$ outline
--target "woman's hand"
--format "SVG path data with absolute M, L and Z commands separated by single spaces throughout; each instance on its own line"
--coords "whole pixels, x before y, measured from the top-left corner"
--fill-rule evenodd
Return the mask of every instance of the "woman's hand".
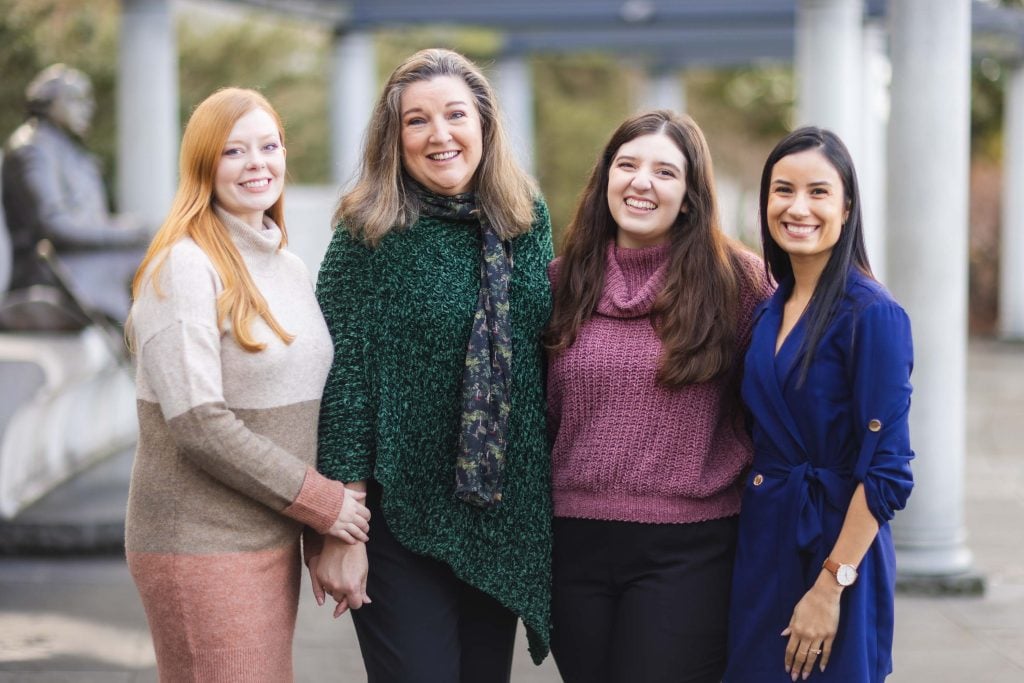
M 794 682 L 800 675 L 805 680 L 810 676 L 815 661 L 820 656 L 819 668 L 823 672 L 827 666 L 839 621 L 842 588 L 828 570 L 823 569 L 814 585 L 797 604 L 787 628 L 782 631 L 781 636 L 789 636 L 785 657 L 785 667 Z
M 333 615 L 336 619 L 349 609 L 360 609 L 363 605 L 371 602 L 366 590 L 368 563 L 365 543 L 348 544 L 332 537 L 326 537 L 323 551 L 314 563 L 310 561 L 310 568 L 315 594 L 317 585 L 338 602 Z
M 307 558 L 307 567 L 311 582 L 313 594 L 319 607 L 325 603 L 325 591 L 317 577 L 316 573 L 320 558 L 320 554 Z
M 365 492 L 346 487 L 342 508 L 336 521 L 327 532 L 329 536 L 337 538 L 349 544 L 368 541 L 370 511 L 363 503 L 366 496 Z

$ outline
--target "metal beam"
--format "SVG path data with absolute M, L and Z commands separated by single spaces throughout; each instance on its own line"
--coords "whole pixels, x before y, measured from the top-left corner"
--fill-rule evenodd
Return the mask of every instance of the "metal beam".
M 656 64 L 707 64 L 732 65 L 763 61 L 791 61 L 793 53 L 793 29 L 784 27 L 767 28 L 741 27 L 704 30 L 689 28 L 667 28 L 659 26 L 650 28 L 567 30 L 519 31 L 506 34 L 502 47 L 503 52 L 517 53 L 571 53 L 591 51 L 615 51 L 643 57 Z
M 793 50 L 780 44 L 793 41 L 797 0 L 446 0 L 442 3 L 419 0 L 232 0 L 237 3 L 331 25 L 336 30 L 372 30 L 407 26 L 440 25 L 480 26 L 515 34 L 507 43 L 511 50 L 528 49 L 540 52 L 599 50 L 646 52 L 664 49 L 666 42 L 655 37 L 660 33 L 679 31 L 716 33 L 725 31 L 750 32 L 749 42 L 733 44 L 687 38 L 688 47 L 670 50 L 665 62 L 731 65 L 770 60 L 791 60 Z M 972 0 L 973 51 L 976 57 L 989 56 L 1008 61 L 1024 61 L 1024 10 L 996 7 L 981 0 Z M 885 17 L 889 0 L 865 0 L 865 17 Z M 564 49 L 554 42 L 557 37 Z

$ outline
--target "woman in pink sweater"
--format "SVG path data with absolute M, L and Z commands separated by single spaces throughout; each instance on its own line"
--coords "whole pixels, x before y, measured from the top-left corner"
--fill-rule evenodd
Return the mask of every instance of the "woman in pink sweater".
M 719 226 L 710 154 L 703 134 L 692 118 L 655 110 L 629 118 L 615 131 L 592 171 L 566 235 L 562 254 L 548 269 L 554 292 L 554 309 L 547 333 L 549 418 L 553 438 L 554 570 L 552 652 L 565 681 L 661 681 L 718 682 L 725 667 L 726 625 L 740 495 L 737 481 L 752 457 L 737 387 L 755 309 L 772 291 L 761 261 L 723 234 Z

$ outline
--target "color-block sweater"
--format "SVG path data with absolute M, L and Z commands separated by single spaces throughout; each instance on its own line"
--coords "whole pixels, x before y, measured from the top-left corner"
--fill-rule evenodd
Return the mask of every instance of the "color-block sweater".
M 224 287 L 208 256 L 187 236 L 169 248 L 155 288 L 150 280 L 134 304 L 131 317 L 137 363 L 137 404 L 140 434 L 131 480 L 126 525 L 126 546 L 129 562 L 149 617 L 162 677 L 189 679 L 212 667 L 231 680 L 259 680 L 280 669 L 281 680 L 290 679 L 291 636 L 297 593 L 298 541 L 303 524 L 326 532 L 340 512 L 345 489 L 315 472 L 316 432 L 321 393 L 331 360 L 331 341 L 314 296 L 309 272 L 295 255 L 280 249 L 281 231 L 267 218 L 260 232 L 217 210 L 252 277 L 279 323 L 296 338 L 288 345 L 259 318 L 252 322 L 252 334 L 267 347 L 254 354 L 240 348 L 230 330 L 218 329 L 216 302 Z
M 554 442 L 552 457 L 553 500 L 555 516 L 654 523 L 680 523 L 701 521 L 737 515 L 741 496 L 736 482 L 753 455 L 748 435 L 720 421 L 721 380 L 668 389 L 655 381 L 663 347 L 649 315 L 663 284 L 669 256 L 669 245 L 623 250 L 610 241 L 606 256 L 604 291 L 592 316 L 583 324 L 572 347 L 550 356 L 548 378 L 548 411 Z M 753 309 L 771 293 L 760 259 L 744 251 L 741 258 L 747 276 L 740 278 L 740 314 L 738 363 L 749 344 Z M 551 285 L 557 288 L 561 259 L 550 266 Z
M 550 313 L 550 294 L 545 268 L 553 254 L 547 206 L 538 201 L 532 231 L 511 240 L 510 318 L 512 327 L 511 400 L 505 484 L 501 506 L 490 511 L 476 508 L 454 499 L 455 468 L 460 420 L 460 384 L 480 282 L 481 243 L 478 223 L 424 217 L 408 229 L 390 233 L 373 249 L 353 239 L 344 225 L 337 228 L 319 273 L 317 294 L 335 344 L 335 360 L 325 388 L 320 425 L 319 469 L 326 475 L 344 481 L 375 479 L 383 488 L 382 511 L 394 535 L 406 549 L 445 562 L 463 580 L 494 597 L 524 620 L 533 657 L 539 663 L 548 650 L 550 587 L 550 533 L 549 450 L 546 437 L 541 333 Z

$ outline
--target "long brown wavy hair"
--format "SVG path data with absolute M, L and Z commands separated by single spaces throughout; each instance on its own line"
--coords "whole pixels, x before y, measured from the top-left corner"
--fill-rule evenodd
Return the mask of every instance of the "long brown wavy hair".
M 334 224 L 343 223 L 354 237 L 374 246 L 390 231 L 407 227 L 416 222 L 420 210 L 416 193 L 408 191 L 402 177 L 401 98 L 406 89 L 414 83 L 447 76 L 461 79 L 469 89 L 481 118 L 482 132 L 482 157 L 473 181 L 478 203 L 502 238 L 508 239 L 529 231 L 532 225 L 536 184 L 517 162 L 503 125 L 494 91 L 479 69 L 463 55 L 447 49 L 425 49 L 414 54 L 392 72 L 374 108 L 366 134 L 359 175 L 353 188 L 343 196 L 334 215 Z
M 684 209 L 670 229 L 671 250 L 664 285 L 652 308 L 651 317 L 664 347 L 657 377 L 662 386 L 675 387 L 722 378 L 733 372 L 738 353 L 737 345 L 740 304 L 740 279 L 746 277 L 738 254 L 739 248 L 720 228 L 710 152 L 701 129 L 692 118 L 666 110 L 642 112 L 625 120 L 614 132 L 594 166 L 563 239 L 562 260 L 554 294 L 553 311 L 545 336 L 545 345 L 555 353 L 573 345 L 582 324 L 593 314 L 603 289 L 607 243 L 616 238 L 617 228 L 606 199 L 610 166 L 621 145 L 645 135 L 664 134 L 680 149 L 686 161 Z
M 215 175 L 226 142 L 237 120 L 255 109 L 263 109 L 275 119 L 283 147 L 284 129 L 279 115 L 260 93 L 248 89 L 224 88 L 211 95 L 195 108 L 183 134 L 179 164 L 180 181 L 170 212 L 152 241 L 132 282 L 132 294 L 137 300 L 147 279 L 156 285 L 160 271 L 172 246 L 184 236 L 191 237 L 210 259 L 223 285 L 223 290 L 217 301 L 218 326 L 227 319 L 231 321 L 232 334 L 239 345 L 248 352 L 262 351 L 266 346 L 252 337 L 251 323 L 258 316 L 287 344 L 295 337 L 282 328 L 273 315 L 265 299 L 256 286 L 240 254 L 213 208 Z M 280 227 L 282 233 L 281 248 L 288 244 L 284 221 L 284 192 L 265 213 Z M 152 263 L 152 273 L 146 273 Z

